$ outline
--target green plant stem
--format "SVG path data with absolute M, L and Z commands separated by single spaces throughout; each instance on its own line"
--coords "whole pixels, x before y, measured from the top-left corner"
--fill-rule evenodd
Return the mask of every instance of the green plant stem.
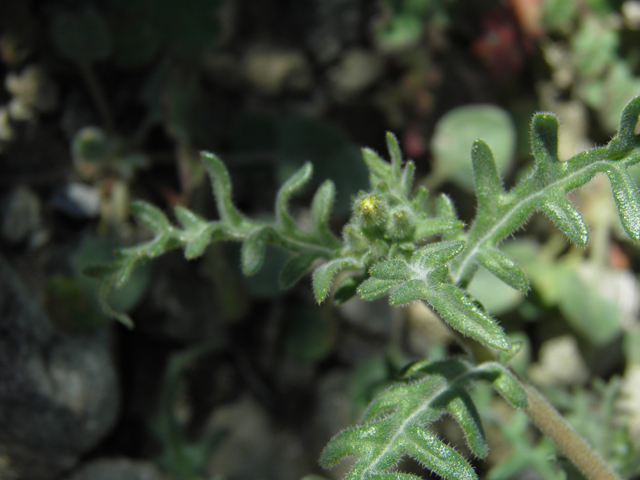
M 546 436 L 553 441 L 560 453 L 568 459 L 574 466 L 580 470 L 587 480 L 622 480 L 605 461 L 573 428 L 567 421 L 543 396 L 531 383 L 516 373 L 512 372 L 519 380 L 527 395 L 527 404 L 525 412 L 534 425 Z M 469 337 L 465 337 L 455 331 L 456 340 L 473 355 L 478 362 L 497 361 L 497 356 L 494 351 Z
M 590 447 L 587 443 L 569 424 L 559 413 L 542 395 L 534 386 L 520 378 L 521 383 L 527 394 L 527 405 L 525 412 L 542 433 L 552 440 L 562 455 L 572 462 L 588 480 L 623 480 L 611 468 L 597 452 Z
M 78 62 L 77 65 L 87 85 L 90 94 L 106 130 L 110 133 L 115 132 L 115 125 L 104 92 L 92 67 L 88 62 Z

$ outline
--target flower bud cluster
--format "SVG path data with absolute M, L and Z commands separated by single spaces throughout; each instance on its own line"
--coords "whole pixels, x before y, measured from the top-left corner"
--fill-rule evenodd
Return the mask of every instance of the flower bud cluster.
M 352 221 L 344 228 L 343 233 L 345 240 L 351 250 L 360 252 L 371 250 L 374 245 L 394 243 L 400 241 L 411 240 L 416 228 L 416 217 L 412 209 L 399 201 L 396 197 L 378 192 L 373 193 L 362 193 L 354 200 Z

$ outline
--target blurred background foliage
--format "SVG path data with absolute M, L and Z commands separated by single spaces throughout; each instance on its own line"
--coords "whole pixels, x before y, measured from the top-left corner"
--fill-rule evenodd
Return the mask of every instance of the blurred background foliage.
M 482 138 L 491 146 L 509 187 L 530 168 L 528 125 L 533 112 L 555 111 L 561 119 L 560 159 L 607 141 L 618 124 L 622 107 L 640 91 L 640 2 L 628 0 L 308 0 L 3 0 L 0 5 L 0 228 L 2 256 L 31 292 L 27 302 L 41 303 L 54 329 L 72 337 L 107 330 L 121 398 L 119 414 L 92 449 L 73 453 L 70 463 L 32 477 L 27 462 L 0 460 L 0 478 L 78 478 L 103 456 L 155 461 L 160 479 L 294 479 L 313 473 L 339 479 L 340 472 L 321 472 L 315 460 L 328 439 L 357 418 L 368 401 L 411 359 L 457 353 L 445 326 L 422 304 L 392 311 L 385 303 L 353 300 L 339 307 L 314 305 L 308 283 L 285 292 L 278 290 L 277 273 L 288 256 L 274 247 L 259 274 L 245 280 L 239 270 L 238 247 L 214 245 L 199 262 L 187 263 L 176 253 L 139 270 L 113 302 L 133 316 L 137 328 L 129 332 L 107 319 L 97 306 L 97 286 L 79 273 L 83 266 L 108 259 L 113 247 L 137 242 L 149 235 L 129 219 L 128 202 L 142 197 L 164 208 L 182 204 L 205 216 L 215 216 L 209 185 L 199 162 L 199 150 L 215 151 L 231 168 L 237 205 L 251 216 L 270 215 L 278 185 L 308 159 L 315 165 L 314 186 L 331 177 L 337 185 L 336 213 L 331 226 L 337 234 L 349 215 L 351 197 L 367 186 L 367 173 L 358 151 L 361 145 L 384 151 L 384 131 L 397 133 L 406 155 L 416 160 L 420 185 L 450 194 L 463 220 L 471 220 L 475 207 L 469 152 L 473 139 Z M 640 254 L 622 232 L 607 185 L 598 178 L 571 197 L 592 229 L 589 249 L 574 248 L 540 215 L 531 219 L 526 230 L 503 246 L 529 273 L 533 290 L 525 297 L 480 270 L 469 290 L 524 347 L 514 366 L 539 385 L 577 428 L 626 477 L 638 474 L 640 439 Z M 540 439 L 521 414 L 507 411 L 500 400 L 481 389 L 477 391 L 493 449 L 487 464 L 477 464 L 481 479 L 570 479 L 548 440 Z M 440 433 L 464 451 L 458 432 L 443 420 Z M 308 198 L 301 198 L 296 213 L 301 224 L 309 219 Z

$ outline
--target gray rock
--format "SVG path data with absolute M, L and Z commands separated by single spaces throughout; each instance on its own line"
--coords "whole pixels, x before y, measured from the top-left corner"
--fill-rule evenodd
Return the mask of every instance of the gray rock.
M 368 333 L 372 334 L 383 335 L 387 338 L 391 332 L 392 325 L 391 321 L 392 315 L 392 309 L 389 305 L 387 299 L 380 299 L 373 301 L 365 301 L 355 297 L 338 307 L 340 313 L 348 323 Z
M 250 396 L 246 396 L 234 403 L 217 409 L 209 420 L 207 428 L 210 433 L 223 430 L 229 432 L 212 456 L 209 465 L 209 471 L 222 478 L 232 478 L 236 480 L 298 480 L 316 467 L 317 457 L 311 458 L 300 437 L 293 431 L 274 425 L 266 411 Z
M 76 182 L 72 182 L 57 190 L 54 194 L 51 200 L 52 205 L 58 210 L 72 217 L 80 219 L 86 219 L 95 218 L 100 214 L 101 204 L 102 200 L 98 188 Z
M 32 190 L 25 186 L 19 186 L 6 195 L 3 201 L 1 230 L 4 238 L 11 243 L 19 243 L 26 240 L 42 226 L 41 205 L 39 198 Z
M 360 35 L 362 19 L 361 2 L 357 0 L 314 0 L 311 9 L 313 18 L 312 25 L 307 29 L 306 40 L 307 45 L 318 62 L 322 64 L 327 64 L 337 59 L 342 51 L 346 47 L 356 43 Z
M 101 459 L 90 462 L 84 465 L 66 480 L 163 480 L 166 478 L 153 463 L 133 460 L 124 458 L 116 459 Z
M 101 331 L 71 335 L 57 331 L 50 320 L 7 263 L 0 257 L 0 460 L 0 477 L 4 480 L 46 480 L 56 478 L 60 473 L 73 467 L 81 455 L 96 446 L 110 430 L 118 416 L 119 392 L 107 331 Z
M 380 77 L 383 72 L 384 66 L 383 61 L 380 56 L 362 49 L 355 48 L 346 51 L 338 63 L 328 71 L 328 76 L 335 96 L 341 100 L 346 100 L 360 93 L 374 84 Z
M 247 50 L 243 57 L 242 66 L 245 78 L 253 87 L 264 94 L 277 95 L 285 91 L 304 91 L 310 89 L 312 82 L 311 66 L 301 51 L 290 49 L 284 49 L 262 45 L 257 45 Z

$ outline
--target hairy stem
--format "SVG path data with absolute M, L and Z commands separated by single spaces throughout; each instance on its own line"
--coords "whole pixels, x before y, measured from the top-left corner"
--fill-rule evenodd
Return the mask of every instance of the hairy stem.
M 519 379 L 527 394 L 527 405 L 525 412 L 542 433 L 552 440 L 560 452 L 577 467 L 588 480 L 623 480 L 611 468 L 597 452 L 590 447 L 587 443 L 568 423 L 559 413 L 540 393 L 535 387 L 526 381 Z
M 553 441 L 560 453 L 568 459 L 574 466 L 580 470 L 587 480 L 623 480 L 611 468 L 606 462 L 571 426 L 563 416 L 543 396 L 531 383 L 516 373 L 512 372 L 519 380 L 527 395 L 527 405 L 524 411 L 535 426 L 546 436 Z M 463 348 L 473 355 L 476 360 L 483 363 L 498 360 L 495 351 L 469 337 L 465 337 L 455 331 L 456 338 Z

